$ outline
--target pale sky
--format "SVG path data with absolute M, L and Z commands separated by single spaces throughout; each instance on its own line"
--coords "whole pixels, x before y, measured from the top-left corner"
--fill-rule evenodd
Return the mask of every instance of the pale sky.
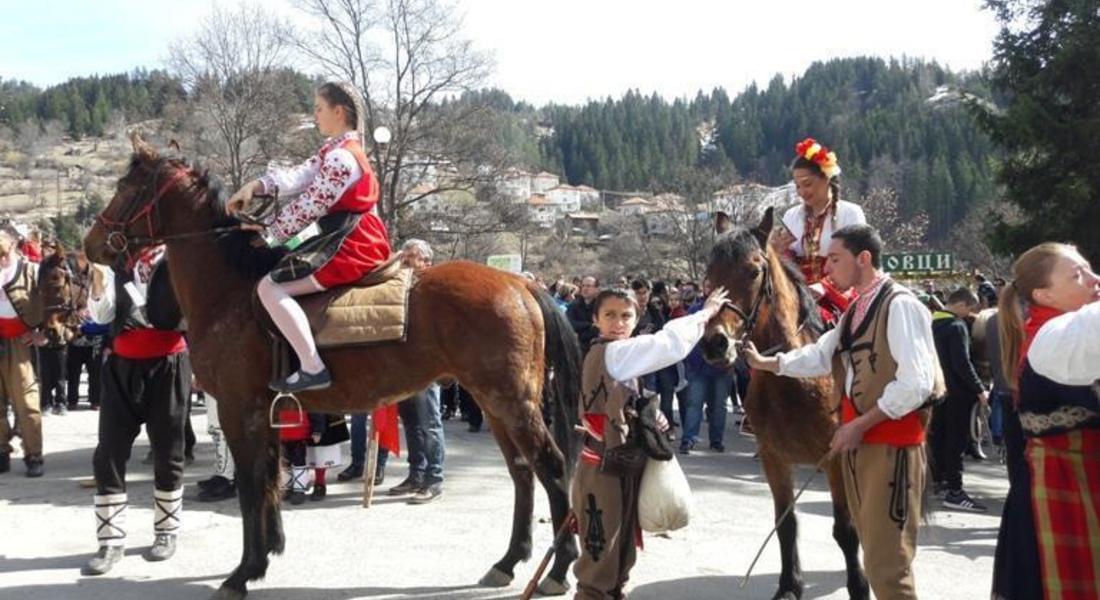
M 798 75 L 814 60 L 861 55 L 918 57 L 937 61 L 956 70 L 977 68 L 991 56 L 991 44 L 997 30 L 992 14 L 981 9 L 981 0 L 818 0 L 814 1 L 748 0 L 553 0 L 458 0 L 459 11 L 465 14 L 465 32 L 478 48 L 493 53 L 497 67 L 489 83 L 538 106 L 547 102 L 578 103 L 590 98 L 616 97 L 633 88 L 671 98 L 723 86 L 733 96 L 754 80 L 764 86 L 775 74 Z M 205 2 L 164 2 L 152 0 L 41 0 L 0 0 L 0 77 L 28 80 L 39 85 L 55 84 L 72 76 L 124 72 L 138 66 L 163 67 L 169 41 L 191 32 L 212 4 Z M 262 5 L 298 23 L 305 20 L 287 0 L 266 0 Z

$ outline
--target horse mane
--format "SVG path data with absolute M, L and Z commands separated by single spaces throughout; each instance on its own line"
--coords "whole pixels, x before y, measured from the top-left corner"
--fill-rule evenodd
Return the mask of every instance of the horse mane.
M 279 261 L 286 255 L 287 251 L 279 248 L 259 248 L 252 246 L 251 242 L 255 237 L 254 233 L 246 231 L 233 231 L 216 235 L 216 242 L 227 263 L 235 272 L 248 279 L 258 279 L 271 272 Z M 192 186 L 205 191 L 204 205 L 212 214 L 211 228 L 241 225 L 239 220 L 226 214 L 225 208 L 228 194 L 220 180 L 197 162 L 191 162 L 185 157 L 163 158 L 160 161 L 169 162 L 188 169 L 195 178 Z M 133 160 L 138 160 L 136 153 Z
M 799 310 L 798 321 L 804 330 L 810 333 L 816 338 L 818 333 L 824 330 L 824 324 L 817 309 L 817 304 L 805 282 L 804 275 L 787 257 L 778 257 L 783 273 L 796 291 Z M 751 230 L 739 227 L 720 235 L 711 251 L 710 264 L 727 263 L 745 263 L 752 253 L 763 249 L 757 237 Z

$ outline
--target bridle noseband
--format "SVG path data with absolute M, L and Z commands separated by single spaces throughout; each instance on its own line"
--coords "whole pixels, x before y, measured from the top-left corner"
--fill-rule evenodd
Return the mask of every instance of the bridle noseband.
M 750 309 L 748 313 L 732 302 L 727 302 L 721 310 L 729 310 L 735 313 L 742 320 L 741 334 L 737 341 L 742 344 L 747 341 L 756 327 L 765 298 L 770 301 L 773 295 L 773 287 L 769 272 L 766 253 L 765 261 L 762 265 L 761 270 L 762 281 L 760 291 L 755 295 Z

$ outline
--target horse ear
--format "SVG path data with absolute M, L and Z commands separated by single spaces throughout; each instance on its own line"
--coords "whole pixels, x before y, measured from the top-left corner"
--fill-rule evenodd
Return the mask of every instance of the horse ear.
M 760 223 L 754 228 L 752 232 L 762 247 L 766 246 L 767 240 L 774 226 L 774 207 L 768 207 Z
M 734 226 L 731 218 L 726 212 L 718 211 L 713 214 L 713 221 L 715 229 L 715 234 L 720 235 L 726 233 Z
M 179 144 L 176 139 L 171 139 L 168 144 L 168 148 L 176 154 L 179 155 L 183 153 Z
M 130 137 L 134 152 L 140 159 L 147 162 L 151 162 L 157 160 L 159 156 L 158 152 L 150 145 L 142 139 L 139 132 L 135 130 L 131 132 Z

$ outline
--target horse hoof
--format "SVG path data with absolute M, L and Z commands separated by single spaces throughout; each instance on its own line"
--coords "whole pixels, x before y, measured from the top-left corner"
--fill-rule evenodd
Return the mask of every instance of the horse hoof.
M 541 581 L 537 589 L 540 595 L 549 596 L 556 596 L 565 595 L 570 589 L 570 584 L 566 581 L 560 582 L 548 576 Z
M 505 573 L 493 566 L 479 581 L 479 586 L 486 587 L 499 588 L 509 586 L 515 577 Z
M 210 600 L 242 600 L 246 597 L 246 592 L 242 592 L 225 587 L 219 587 L 210 598 Z

